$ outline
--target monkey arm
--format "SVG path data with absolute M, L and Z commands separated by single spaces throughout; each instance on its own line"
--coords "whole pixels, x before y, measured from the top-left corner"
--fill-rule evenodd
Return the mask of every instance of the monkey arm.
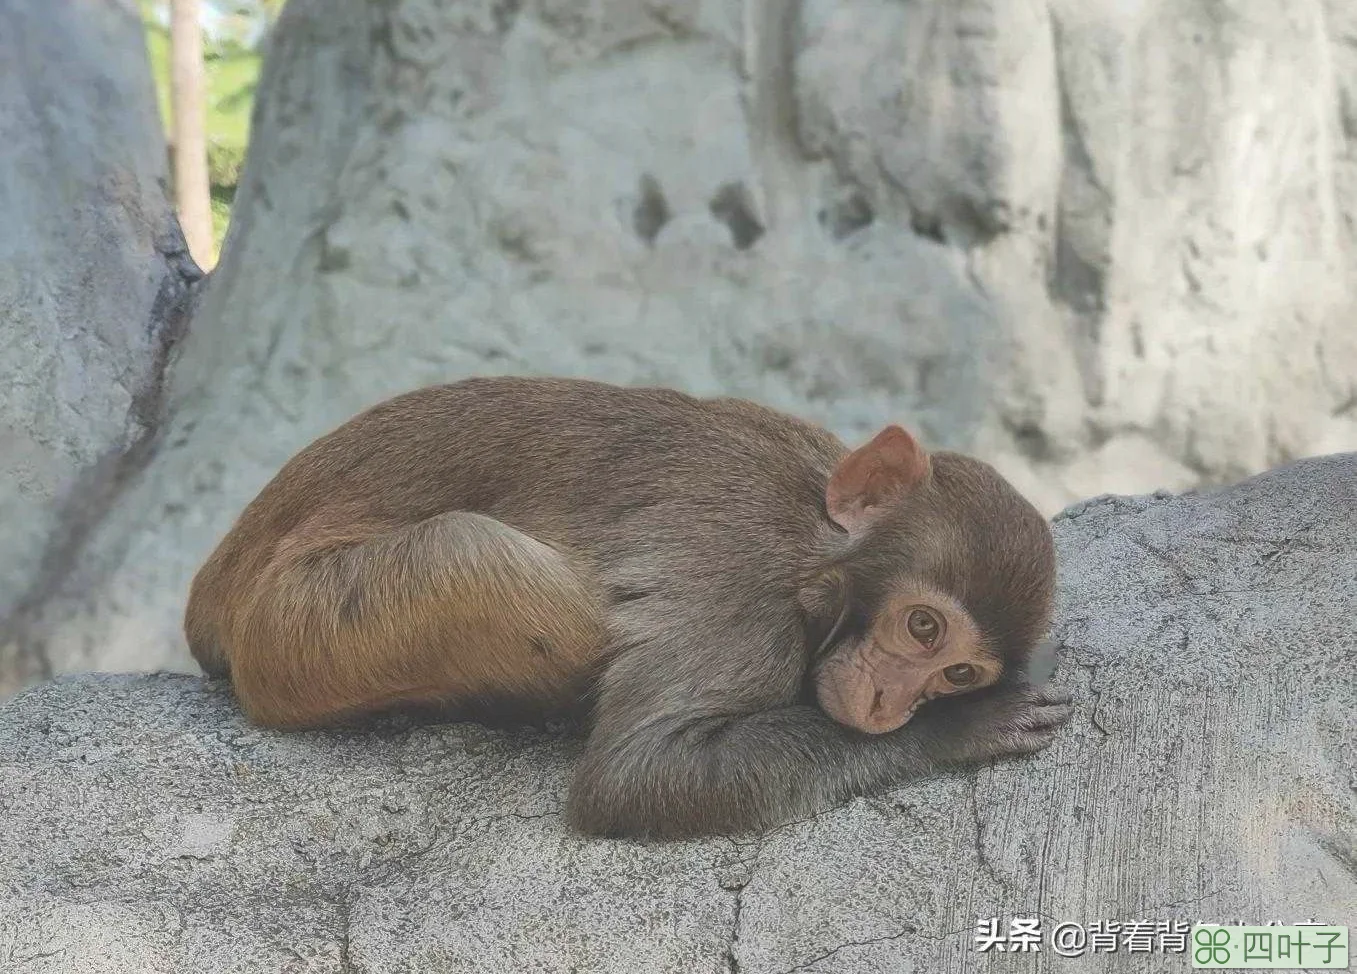
M 925 773 L 934 767 L 925 749 L 907 735 L 893 734 L 890 741 L 868 739 L 837 724 L 812 706 L 795 705 L 743 715 L 684 718 L 677 715 L 651 720 L 627 733 L 595 733 L 576 771 L 568 802 L 568 818 L 573 826 L 589 834 L 675 838 L 756 830 L 810 814 L 826 806 L 910 775 Z
M 853 796 L 870 793 L 951 764 L 1037 750 L 1047 745 L 1070 714 L 1068 698 L 1019 685 L 993 690 L 963 707 L 960 699 L 921 713 L 903 728 L 875 737 L 843 727 L 814 706 L 749 699 L 739 711 L 729 681 L 714 671 L 708 683 L 685 679 L 682 693 L 645 675 L 645 666 L 632 659 L 605 681 L 597 722 L 572 784 L 567 811 L 571 825 L 588 834 L 676 838 L 757 830 L 808 815 Z M 765 685 L 767 674 L 743 676 L 749 687 Z

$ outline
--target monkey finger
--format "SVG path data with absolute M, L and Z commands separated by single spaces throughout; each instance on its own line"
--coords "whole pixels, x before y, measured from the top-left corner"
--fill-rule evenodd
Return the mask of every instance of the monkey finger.
M 1054 728 L 1067 723 L 1073 715 L 1074 707 L 1072 703 L 1064 702 L 1035 707 L 1022 716 L 1021 726 L 1025 729 Z
M 1066 689 L 1049 686 L 1045 686 L 1036 690 L 1032 698 L 1033 702 L 1039 704 L 1067 704 L 1072 702 L 1073 694 Z
M 1048 747 L 1055 741 L 1055 734 L 1047 730 L 1025 730 L 1012 732 L 1003 736 L 995 750 L 994 757 L 1011 756 L 1019 756 L 1035 753 Z

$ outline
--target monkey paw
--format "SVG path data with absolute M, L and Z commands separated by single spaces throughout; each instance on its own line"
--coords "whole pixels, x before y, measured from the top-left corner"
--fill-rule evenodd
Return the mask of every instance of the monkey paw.
M 919 714 L 928 721 L 927 730 L 941 759 L 950 762 L 973 762 L 999 757 L 1029 754 L 1043 749 L 1051 744 L 1060 728 L 1068 722 L 1073 713 L 1072 697 L 1068 692 L 1048 687 L 1017 686 L 1004 689 L 977 699 L 960 698 L 949 701 L 932 715 Z

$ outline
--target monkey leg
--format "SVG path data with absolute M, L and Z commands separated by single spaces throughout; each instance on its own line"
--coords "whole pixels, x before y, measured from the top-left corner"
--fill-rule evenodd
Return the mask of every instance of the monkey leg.
M 586 575 L 557 550 L 488 516 L 454 511 L 357 541 L 286 539 L 227 627 L 226 651 L 236 693 L 248 715 L 258 723 L 280 727 L 316 726 L 401 704 L 454 706 L 506 699 L 535 706 L 564 702 L 575 694 L 605 645 L 604 608 Z

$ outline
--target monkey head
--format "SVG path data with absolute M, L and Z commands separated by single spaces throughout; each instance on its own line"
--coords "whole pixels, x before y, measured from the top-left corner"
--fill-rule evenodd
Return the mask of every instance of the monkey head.
M 1055 590 L 1055 557 L 1050 527 L 1042 515 L 988 464 L 956 453 L 927 453 L 906 430 L 892 425 L 841 460 L 830 476 L 825 494 L 825 511 L 837 530 L 839 550 L 814 572 L 800 594 L 815 654 L 809 673 L 818 703 L 834 720 L 865 733 L 880 734 L 902 727 L 927 701 L 969 693 L 1018 677 L 1050 623 Z

